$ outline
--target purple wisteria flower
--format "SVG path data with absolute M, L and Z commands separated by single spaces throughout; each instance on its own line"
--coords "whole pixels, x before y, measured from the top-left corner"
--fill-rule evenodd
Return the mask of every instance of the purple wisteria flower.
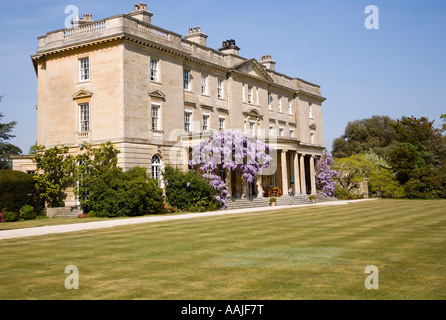
M 227 205 L 227 194 L 226 185 L 217 171 L 228 169 L 232 171 L 237 170 L 247 182 L 254 182 L 257 174 L 261 172 L 263 168 L 268 168 L 272 158 L 269 154 L 273 150 L 270 146 L 259 140 L 250 140 L 240 132 L 228 131 L 215 132 L 207 141 L 204 141 L 192 148 L 192 157 L 190 164 L 192 168 L 198 167 L 203 177 L 208 179 L 211 186 L 221 194 L 215 198 L 225 206 Z
M 329 154 L 325 152 L 317 162 L 316 165 L 316 188 L 318 191 L 318 193 L 326 197 L 333 197 L 335 192 L 336 185 L 335 181 L 332 180 L 339 175 L 337 172 L 331 169 L 331 167 L 333 164 L 333 159 Z

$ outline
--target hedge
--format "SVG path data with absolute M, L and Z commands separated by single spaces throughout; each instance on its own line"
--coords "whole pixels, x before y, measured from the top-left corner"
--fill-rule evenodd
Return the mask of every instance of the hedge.
M 0 210 L 19 212 L 22 206 L 27 205 L 32 205 L 39 213 L 44 207 L 43 201 L 39 196 L 35 188 L 35 183 L 32 175 L 20 171 L 6 170 L 0 170 Z

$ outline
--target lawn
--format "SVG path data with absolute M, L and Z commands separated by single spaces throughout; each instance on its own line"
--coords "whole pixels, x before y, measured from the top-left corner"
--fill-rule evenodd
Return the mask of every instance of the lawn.
M 63 234 L 4 240 L 0 243 L 0 298 L 5 299 L 284 299 L 446 299 L 446 200 L 379 200 L 354 203 L 338 206 L 291 208 L 280 210 L 151 223 Z M 366 277 L 364 270 L 370 264 L 379 268 L 379 290 L 367 290 L 364 285 Z M 79 271 L 79 290 L 65 289 L 65 267 L 75 265 Z

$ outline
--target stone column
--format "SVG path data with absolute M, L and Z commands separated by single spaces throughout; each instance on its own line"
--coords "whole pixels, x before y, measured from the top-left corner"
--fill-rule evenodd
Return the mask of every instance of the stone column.
M 300 194 L 301 192 L 300 176 L 299 169 L 299 156 L 297 152 L 297 150 L 294 154 L 293 164 L 294 172 L 294 194 Z
M 315 194 L 316 192 L 316 183 L 315 170 L 314 161 L 314 157 L 312 154 L 310 157 L 310 169 L 311 187 L 311 194 Z
M 244 199 L 248 198 L 249 196 L 248 197 L 247 183 L 246 179 L 243 177 L 241 177 L 241 181 L 242 193 L 241 198 Z
M 282 150 L 281 153 L 281 163 L 282 181 L 282 189 L 283 195 L 288 195 L 288 176 L 287 171 L 286 150 Z
M 187 172 L 189 168 L 189 147 L 185 147 L 183 150 L 184 154 L 183 156 L 184 166 L 184 171 Z
M 262 175 L 258 174 L 256 176 L 256 181 L 257 193 L 256 197 L 258 198 L 262 198 L 264 193 L 262 185 Z
M 225 171 L 225 180 L 226 188 L 228 192 L 227 197 L 228 198 L 232 197 L 232 177 L 231 173 L 232 173 L 230 169 L 226 168 Z
M 301 190 L 301 194 L 306 194 L 306 187 L 305 170 L 305 162 L 304 160 L 305 154 L 301 154 L 300 157 L 300 174 Z

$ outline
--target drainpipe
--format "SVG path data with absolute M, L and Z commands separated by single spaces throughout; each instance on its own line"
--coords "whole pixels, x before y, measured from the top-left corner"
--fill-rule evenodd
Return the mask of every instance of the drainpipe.
M 230 131 L 231 127 L 230 112 L 230 105 L 229 100 L 230 96 L 229 89 L 229 84 L 230 72 L 227 72 L 226 76 L 227 82 L 227 100 L 228 116 L 228 128 Z

